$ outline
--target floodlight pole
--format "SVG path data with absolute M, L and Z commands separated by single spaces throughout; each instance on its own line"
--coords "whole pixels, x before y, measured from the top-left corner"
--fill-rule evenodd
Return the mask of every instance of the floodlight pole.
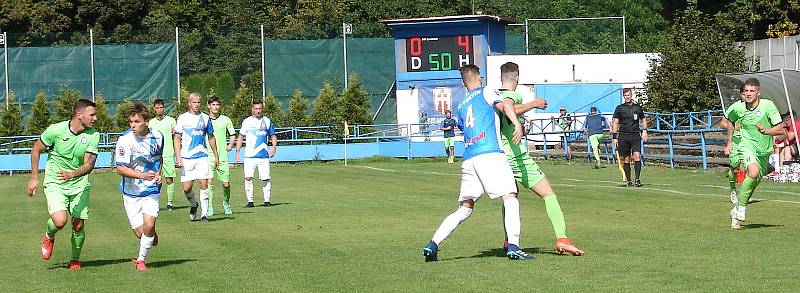
M 180 63 L 179 42 L 179 28 L 175 26 L 175 39 L 176 61 L 176 73 L 177 89 L 176 100 L 177 98 L 177 102 L 179 105 L 181 100 L 180 95 L 181 90 L 180 79 Z
M 264 34 L 264 27 L 262 24 L 260 27 L 261 49 L 261 67 L 262 95 L 262 99 L 266 99 L 265 80 L 265 55 Z
M 91 85 L 91 90 L 92 100 L 94 103 L 96 94 L 95 89 L 95 80 L 94 59 L 94 50 L 93 35 L 93 31 L 90 27 L 89 31 L 90 37 L 90 53 Z
M 623 53 L 626 53 L 626 18 L 623 14 L 622 18 L 622 22 L 623 44 Z
M 9 87 L 8 64 L 8 49 L 7 42 L 8 44 L 7 33 L 3 31 L 3 36 L 4 58 L 4 68 L 5 84 L 6 106 L 6 110 L 10 109 L 9 108 L 10 87 Z

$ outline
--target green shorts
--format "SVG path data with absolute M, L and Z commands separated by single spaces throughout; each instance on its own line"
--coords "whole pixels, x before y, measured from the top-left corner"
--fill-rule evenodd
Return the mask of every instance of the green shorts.
M 756 155 L 755 153 L 745 149 L 739 149 L 740 156 L 740 160 L 742 167 L 746 168 L 751 164 L 757 164 L 759 168 L 759 173 L 762 178 L 766 173 L 769 160 L 769 154 L 761 156 Z
M 599 133 L 597 134 L 596 134 L 589 136 L 589 140 L 593 150 L 598 148 L 597 147 L 599 146 L 600 142 L 603 138 L 604 137 L 603 133 Z
M 444 146 L 445 148 L 454 147 L 455 145 L 455 137 L 446 137 L 448 138 L 444 138 Z
M 211 180 L 215 177 L 222 182 L 230 182 L 230 166 L 229 162 L 219 162 L 219 168 L 215 168 L 214 165 L 213 161 L 209 164 L 210 168 L 209 169 L 212 177 Z
M 89 186 L 82 191 L 75 193 L 67 192 L 57 187 L 49 186 L 44 186 L 44 192 L 47 200 L 48 212 L 51 214 L 58 211 L 68 211 L 71 216 L 75 218 L 79 218 L 85 220 L 89 218 Z
M 531 189 L 543 179 L 545 178 L 545 175 L 534 160 L 527 153 L 523 153 L 512 157 L 507 155 L 507 159 L 514 175 L 516 181 L 526 188 Z
M 175 178 L 176 176 L 175 159 L 173 155 L 163 157 L 162 172 L 162 177 L 166 177 Z
M 733 146 L 731 151 L 729 155 L 729 161 L 730 168 L 737 168 L 741 165 L 742 161 L 742 155 L 737 146 Z

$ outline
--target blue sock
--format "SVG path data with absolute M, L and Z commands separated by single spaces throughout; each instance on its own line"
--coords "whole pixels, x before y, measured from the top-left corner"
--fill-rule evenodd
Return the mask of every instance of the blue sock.
M 431 239 L 426 247 L 426 248 L 432 251 L 438 251 L 438 245 L 432 240 Z
M 509 244 L 508 249 L 509 253 L 511 251 L 516 251 L 521 250 L 517 245 L 513 244 Z

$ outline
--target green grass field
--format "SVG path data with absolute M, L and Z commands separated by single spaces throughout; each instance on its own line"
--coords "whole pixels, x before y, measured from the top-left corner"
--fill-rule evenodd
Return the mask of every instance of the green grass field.
M 585 257 L 559 255 L 553 250 L 554 236 L 542 202 L 529 191 L 522 191 L 522 247 L 537 258 L 529 262 L 508 261 L 500 249 L 503 239 L 499 200 L 479 200 L 474 213 L 441 247 L 438 263 L 425 263 L 420 252 L 444 217 L 455 209 L 459 183 L 459 166 L 436 160 L 371 159 L 351 162 L 347 167 L 340 162 L 272 166 L 274 207 L 243 209 L 242 168 L 232 169 L 234 215 L 215 215 L 210 223 L 188 222 L 185 197 L 177 195 L 179 210 L 161 212 L 157 225 L 161 243 L 150 252 L 148 272 L 137 272 L 129 262 L 138 250 L 138 240 L 131 234 L 116 185 L 120 177 L 113 173 L 92 174 L 92 206 L 82 258 L 83 270 L 76 272 L 67 270 L 70 234 L 66 228 L 58 234 L 53 257 L 48 262 L 39 258 L 39 246 L 48 214 L 42 192 L 32 199 L 25 195 L 26 174 L 0 178 L 0 184 L 7 207 L 0 230 L 1 240 L 0 291 L 79 291 L 245 291 L 427 291 L 523 291 L 793 291 L 800 287 L 796 268 L 800 260 L 800 198 L 797 184 L 763 184 L 756 192 L 757 203 L 750 204 L 744 230 L 730 230 L 728 193 L 722 171 L 674 170 L 650 165 L 643 169 L 644 188 L 631 189 L 618 186 L 619 172 L 614 166 L 596 171 L 586 164 L 565 165 L 555 161 L 540 162 L 558 193 L 571 240 L 588 252 Z M 218 183 L 216 210 L 221 213 L 221 187 Z

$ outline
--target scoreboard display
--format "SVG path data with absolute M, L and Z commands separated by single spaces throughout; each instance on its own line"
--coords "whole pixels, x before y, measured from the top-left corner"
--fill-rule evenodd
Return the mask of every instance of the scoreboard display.
M 459 69 L 463 66 L 471 64 L 475 64 L 475 56 L 473 35 L 457 35 L 455 36 L 421 37 L 413 37 L 405 39 L 406 72 L 446 71 Z

